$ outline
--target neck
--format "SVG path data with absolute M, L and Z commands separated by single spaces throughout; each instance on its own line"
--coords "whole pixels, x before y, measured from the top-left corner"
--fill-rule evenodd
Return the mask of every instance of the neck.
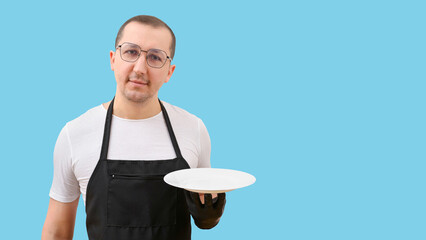
M 156 115 L 161 112 L 161 107 L 157 97 L 154 97 L 142 102 L 137 102 L 131 101 L 120 95 L 116 94 L 114 101 L 113 114 L 118 117 L 126 119 L 144 119 L 152 117 Z M 110 102 L 103 104 L 106 109 L 109 107 Z

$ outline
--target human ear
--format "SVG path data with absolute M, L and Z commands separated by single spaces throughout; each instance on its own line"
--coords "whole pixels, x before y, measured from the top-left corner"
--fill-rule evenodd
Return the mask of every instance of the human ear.
M 115 53 L 114 51 L 110 51 L 110 60 L 111 70 L 114 71 L 115 54 Z
M 168 82 L 172 75 L 174 71 L 176 66 L 175 65 L 171 65 L 168 70 L 168 72 L 167 77 L 165 82 Z

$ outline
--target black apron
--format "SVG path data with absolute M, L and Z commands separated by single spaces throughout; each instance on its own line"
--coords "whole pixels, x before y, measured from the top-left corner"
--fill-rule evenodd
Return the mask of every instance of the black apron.
M 113 160 L 107 159 L 114 99 L 113 99 L 108 109 L 106 119 L 100 158 L 87 186 L 86 199 L 86 224 L 89 240 L 171 240 L 191 240 L 191 230 L 190 217 L 183 190 L 171 186 L 165 183 L 163 177 L 168 173 L 179 169 L 191 168 L 182 156 L 166 110 L 160 100 L 161 109 L 177 158 L 168 160 Z

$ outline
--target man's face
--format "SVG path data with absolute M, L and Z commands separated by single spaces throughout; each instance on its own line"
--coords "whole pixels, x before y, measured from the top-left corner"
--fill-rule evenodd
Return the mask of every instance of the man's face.
M 121 95 L 130 101 L 137 102 L 143 102 L 153 98 L 157 99 L 159 90 L 164 82 L 168 82 L 174 71 L 175 65 L 172 66 L 169 59 L 162 68 L 151 68 L 146 62 L 146 53 L 142 51 L 139 59 L 135 62 L 127 62 L 121 59 L 120 54 L 120 50 L 118 47 L 115 52 L 111 50 L 110 55 L 111 68 L 114 72 L 117 84 L 117 94 Z M 139 45 L 143 50 L 158 49 L 165 51 L 169 57 L 170 55 L 171 35 L 167 28 L 156 28 L 136 22 L 130 22 L 125 28 L 118 45 L 126 42 Z

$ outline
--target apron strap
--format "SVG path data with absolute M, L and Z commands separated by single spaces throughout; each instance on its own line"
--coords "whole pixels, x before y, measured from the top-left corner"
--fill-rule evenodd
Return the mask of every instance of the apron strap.
M 108 108 L 106 118 L 104 130 L 103 140 L 102 144 L 101 153 L 100 159 L 105 160 L 107 159 L 108 148 L 109 146 L 110 133 L 112 117 L 112 113 L 115 96 L 114 96 Z
M 177 158 L 183 158 L 174 133 L 168 114 L 160 99 L 158 99 L 161 107 L 166 125 L 168 129 L 169 134 L 173 145 Z
M 108 108 L 107 113 L 104 130 L 103 140 L 102 144 L 101 153 L 100 159 L 105 160 L 107 159 L 107 155 L 108 151 L 110 135 L 112 117 L 113 107 L 115 96 L 114 96 Z M 179 147 L 168 115 L 166 110 L 161 101 L 158 99 L 162 110 L 164 119 L 170 136 L 177 158 L 183 158 Z

